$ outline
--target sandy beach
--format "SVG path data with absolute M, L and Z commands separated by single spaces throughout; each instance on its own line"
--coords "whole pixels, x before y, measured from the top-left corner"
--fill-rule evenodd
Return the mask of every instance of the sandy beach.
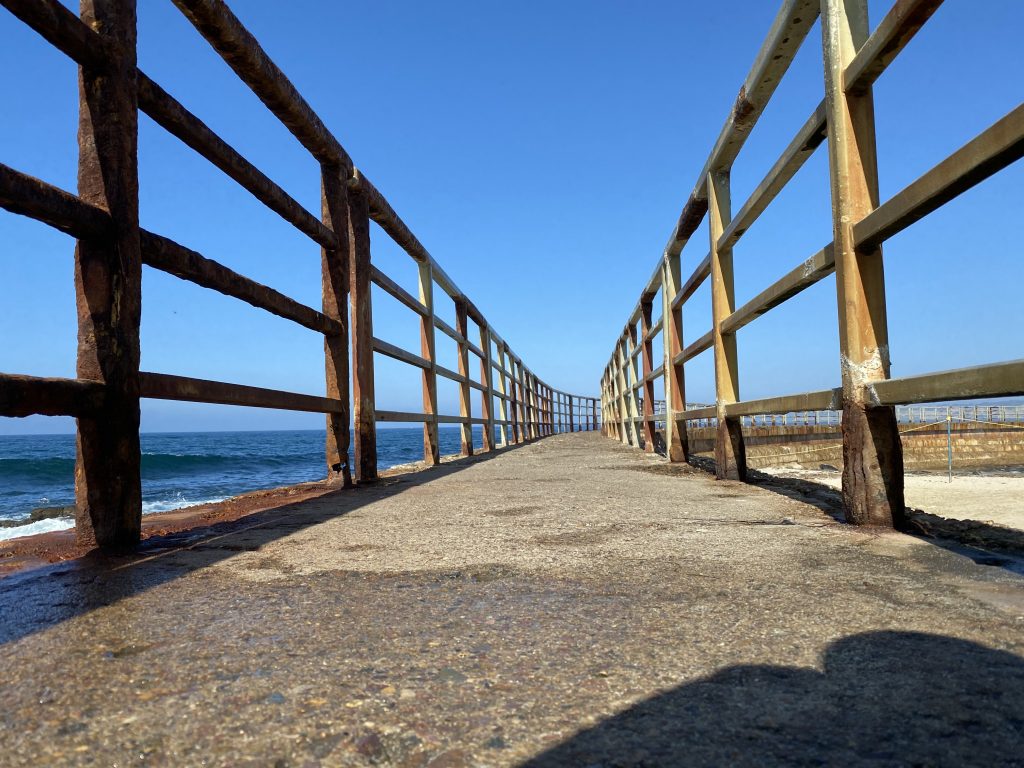
M 988 522 L 1007 527 L 1024 530 L 1024 473 L 1010 471 L 998 472 L 994 470 L 990 473 L 954 475 L 951 483 L 945 474 L 933 473 L 906 473 L 905 478 L 906 506 L 950 519 Z M 837 471 L 767 468 L 759 471 L 775 476 L 824 484 L 839 490 L 841 483 L 841 473 Z

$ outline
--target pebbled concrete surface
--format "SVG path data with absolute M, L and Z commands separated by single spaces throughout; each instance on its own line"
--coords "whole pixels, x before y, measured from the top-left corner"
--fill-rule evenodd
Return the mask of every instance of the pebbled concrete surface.
M 210 528 L 148 541 L 140 556 L 118 561 L 73 561 L 0 580 L 0 765 L 338 766 L 937 765 L 1024 766 L 1024 580 L 992 558 L 972 557 L 918 538 L 851 530 L 789 492 L 725 482 L 587 433 L 552 437 L 499 454 L 387 480 L 377 487 L 334 493 Z

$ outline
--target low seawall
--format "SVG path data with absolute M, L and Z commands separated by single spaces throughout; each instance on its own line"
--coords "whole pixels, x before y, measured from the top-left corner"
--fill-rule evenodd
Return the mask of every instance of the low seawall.
M 842 468 L 842 437 L 838 425 L 818 426 L 769 426 L 744 428 L 748 467 L 752 468 L 785 467 L 817 469 L 822 463 Z M 952 447 L 954 468 L 1024 465 L 1024 429 L 1019 425 L 998 425 L 955 423 L 951 425 L 949 441 Z M 934 425 L 905 424 L 900 426 L 906 470 L 932 470 L 945 469 L 947 465 L 947 428 L 945 423 Z M 715 429 L 708 427 L 688 429 L 691 452 L 699 456 L 713 456 Z

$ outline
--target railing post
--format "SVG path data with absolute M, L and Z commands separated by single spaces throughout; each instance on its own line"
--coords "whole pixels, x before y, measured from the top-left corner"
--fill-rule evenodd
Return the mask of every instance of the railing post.
M 568 430 L 570 433 L 575 432 L 575 423 L 573 409 L 573 405 L 574 401 L 572 395 L 568 395 L 568 413 L 569 421 Z
M 139 384 L 141 297 L 141 258 L 138 204 L 138 124 L 136 52 L 137 33 L 135 0 L 81 0 L 81 19 L 104 38 L 111 58 L 104 72 L 83 66 L 79 69 L 78 192 L 82 200 L 109 211 L 114 228 L 108 237 L 78 240 L 75 252 L 75 285 L 78 316 L 77 378 L 103 382 L 108 393 L 102 412 L 78 418 L 75 467 L 76 533 L 79 543 L 111 551 L 133 549 L 139 542 L 141 529 L 140 424 Z
M 853 226 L 874 209 L 879 202 L 873 97 L 871 89 L 856 95 L 845 91 L 844 72 L 869 35 L 867 0 L 822 0 L 821 8 L 835 261 L 843 393 L 843 499 L 847 519 L 854 524 L 901 527 L 905 521 L 902 448 L 894 408 L 871 406 L 867 391 L 871 383 L 889 377 L 890 365 L 882 250 L 879 245 L 858 253 L 853 236 Z
M 540 437 L 544 436 L 544 430 L 546 426 L 546 406 L 543 396 L 543 390 L 537 377 L 531 374 L 531 383 L 533 388 L 535 408 L 536 437 Z
M 420 318 L 421 338 L 421 356 L 428 361 L 430 367 L 422 371 L 423 408 L 427 419 L 424 423 L 423 433 L 424 439 L 424 460 L 429 465 L 437 465 L 440 461 L 437 413 L 437 377 L 435 347 L 435 335 L 432 264 L 423 261 L 419 266 L 419 299 L 428 312 Z
M 495 421 L 493 411 L 494 390 L 493 383 L 493 367 L 490 332 L 487 325 L 480 325 L 480 348 L 484 355 L 480 362 L 481 370 L 481 384 L 485 389 L 481 396 L 481 416 L 484 420 L 483 429 L 483 451 L 495 451 Z
M 456 330 L 466 341 L 458 341 L 458 374 L 465 378 L 459 385 L 459 397 L 460 417 L 464 419 L 470 419 L 472 414 L 471 401 L 471 388 L 469 383 L 468 310 L 464 301 L 455 301 L 456 317 Z M 460 424 L 461 442 L 461 456 L 473 456 L 472 421 L 464 421 Z
M 602 376 L 600 390 L 600 398 L 603 412 L 607 413 L 607 393 L 608 369 L 607 366 Z M 607 420 L 606 418 L 601 430 L 602 436 L 607 436 Z
M 376 435 L 376 414 L 374 384 L 373 333 L 371 293 L 371 252 L 369 207 L 366 195 L 350 182 L 348 198 L 349 229 L 348 233 L 350 278 L 349 285 L 351 303 L 350 324 L 354 437 L 353 444 L 355 481 L 359 483 L 375 482 L 378 477 Z
M 554 433 L 557 404 L 556 395 L 544 384 L 543 389 L 543 434 L 546 436 Z
M 638 448 L 641 447 L 640 429 L 637 424 L 641 415 L 638 390 L 639 379 L 637 368 L 638 364 L 635 353 L 638 341 L 636 324 L 631 322 L 628 329 L 626 339 L 626 351 L 624 359 L 628 374 L 626 392 L 628 404 L 628 415 L 630 427 L 631 444 Z
M 539 429 L 540 436 L 546 436 L 550 433 L 552 414 L 552 404 L 550 394 L 547 386 L 543 384 L 538 384 L 538 389 L 540 406 Z
M 663 300 L 664 389 L 666 398 L 665 431 L 666 452 L 670 462 L 685 462 L 689 460 L 689 450 L 687 424 L 685 420 L 679 420 L 676 415 L 686 410 L 684 364 L 672 362 L 683 350 L 682 306 L 673 308 L 673 301 L 681 287 L 681 268 L 679 255 L 666 254 L 663 266 L 662 294 Z
M 515 361 L 507 345 L 503 344 L 502 351 L 503 360 L 507 358 L 508 362 L 509 380 L 511 435 L 512 443 L 517 444 L 521 442 L 520 437 L 519 400 L 517 383 L 516 378 L 516 370 Z
M 515 386 L 519 389 L 519 424 L 520 442 L 526 442 L 529 438 L 529 405 L 526 387 L 525 374 L 521 360 L 514 360 L 513 367 L 516 372 Z
M 598 429 L 597 406 L 597 399 L 591 399 L 591 431 L 595 431 Z
M 521 394 L 520 402 L 521 412 L 521 428 L 524 442 L 528 441 L 531 436 L 531 407 L 529 395 L 527 375 L 523 363 L 517 360 L 518 370 L 518 382 Z
M 741 420 L 726 417 L 725 406 L 739 401 L 739 375 L 735 333 L 722 333 L 721 324 L 735 310 L 732 246 L 720 250 L 718 242 L 731 219 L 730 174 L 725 170 L 713 170 L 707 176 L 711 262 L 714 351 L 718 427 L 715 444 L 716 477 L 722 479 L 745 480 L 747 471 Z
M 652 326 L 653 300 L 645 297 L 641 301 L 641 328 L 640 335 L 642 347 L 641 353 L 642 361 L 643 421 L 644 451 L 648 453 L 653 453 L 655 449 L 654 442 L 655 429 L 654 414 L 654 381 L 649 378 L 653 370 L 653 342 L 647 338 Z
M 349 196 L 346 172 L 338 167 L 321 166 L 321 209 L 323 223 L 336 234 L 338 242 L 337 249 L 321 247 L 322 304 L 323 314 L 341 324 L 340 334 L 326 334 L 324 340 L 325 360 L 326 397 L 342 401 L 343 412 L 326 414 L 326 460 L 329 480 L 348 488 L 353 481 L 349 461 L 350 433 L 349 393 L 349 354 L 348 341 L 350 233 Z
M 629 389 L 629 377 L 627 373 L 628 353 L 628 335 L 625 331 L 619 341 L 618 350 L 618 363 L 617 382 L 618 394 L 617 401 L 619 405 L 622 432 L 620 438 L 625 445 L 634 445 L 635 422 L 632 421 L 632 410 L 631 405 L 632 399 Z

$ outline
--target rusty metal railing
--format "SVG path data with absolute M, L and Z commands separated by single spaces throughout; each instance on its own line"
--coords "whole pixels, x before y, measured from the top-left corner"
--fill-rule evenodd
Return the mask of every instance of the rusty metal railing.
M 139 398 L 169 399 L 326 413 L 327 420 L 326 460 L 329 476 L 344 486 L 377 478 L 376 422 L 383 421 L 422 422 L 426 462 L 439 462 L 438 424 L 459 424 L 463 455 L 473 453 L 472 425 L 482 425 L 484 451 L 568 430 L 598 428 L 598 400 L 556 390 L 533 373 L 429 254 L 285 76 L 222 0 L 173 0 L 200 33 L 321 166 L 321 216 L 308 211 L 136 67 L 136 0 L 82 0 L 80 18 L 56 0 L 0 0 L 0 4 L 80 65 L 79 187 L 77 196 L 0 164 L 0 207 L 34 218 L 76 238 L 75 267 L 80 336 L 75 380 L 0 374 L 0 416 L 65 415 L 77 417 L 76 525 L 80 541 L 109 549 L 132 547 L 139 541 L 141 522 Z M 137 138 L 139 109 L 211 163 L 321 247 L 322 309 L 308 307 L 169 239 L 139 228 Z M 326 394 L 322 397 L 140 370 L 141 273 L 143 264 L 241 300 L 325 336 Z M 374 394 L 374 353 L 389 356 L 422 370 L 423 412 L 377 411 Z M 418 356 L 374 337 L 371 283 L 388 292 L 418 316 L 422 343 Z M 412 297 L 372 264 L 369 226 L 371 219 L 419 265 L 419 297 Z M 458 372 L 438 366 L 434 351 L 435 328 L 455 339 L 459 350 Z M 459 415 L 440 414 L 437 402 L 437 376 L 459 383 Z M 436 284 L 455 301 L 457 323 L 453 329 L 434 314 L 433 289 Z M 471 374 L 469 353 L 479 358 L 479 376 Z M 469 337 L 469 319 L 479 328 L 479 344 Z M 474 390 L 482 396 L 476 413 L 471 402 Z
M 1024 155 L 1024 104 L 1019 106 L 894 196 L 879 205 L 872 85 L 937 9 L 942 0 L 897 0 L 872 33 L 867 24 L 867 0 L 785 0 L 687 201 L 663 253 L 617 341 L 601 382 L 605 434 L 654 451 L 654 381 L 663 377 L 667 408 L 665 440 L 670 461 L 688 460 L 687 422 L 715 420 L 717 476 L 742 480 L 747 475 L 741 419 L 755 415 L 842 409 L 844 448 L 843 495 L 848 519 L 856 524 L 901 525 L 904 513 L 902 455 L 894 405 L 1024 394 L 1024 360 L 897 379 L 890 378 L 881 243 Z M 841 388 L 749 401 L 740 400 L 736 334 L 743 327 L 835 271 L 840 324 Z M 828 145 L 834 240 L 741 307 L 735 306 L 732 248 L 822 143 Z M 820 15 L 823 35 L 824 97 L 745 203 L 733 214 L 730 200 L 730 175 L 733 163 L 809 31 Z M 713 348 L 717 398 L 714 406 L 692 409 L 685 407 L 684 363 Z M 683 340 L 682 305 L 710 278 L 712 299 L 711 329 L 686 345 Z M 681 271 L 681 251 L 707 215 L 711 246 L 684 283 Z M 661 335 L 661 363 L 655 368 L 653 341 Z M 653 319 L 654 299 L 661 291 L 661 318 Z

